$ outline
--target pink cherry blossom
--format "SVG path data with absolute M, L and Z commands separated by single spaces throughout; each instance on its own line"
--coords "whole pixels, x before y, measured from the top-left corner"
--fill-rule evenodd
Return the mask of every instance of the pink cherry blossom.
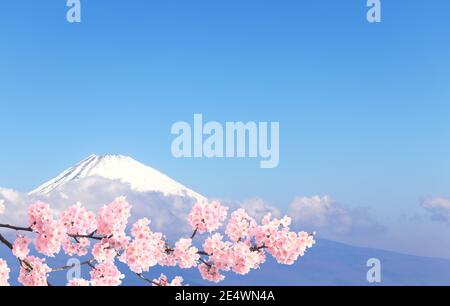
M 36 202 L 29 207 L 28 212 L 28 222 L 32 229 L 36 232 L 40 232 L 44 229 L 43 228 L 48 222 L 53 220 L 52 211 L 51 213 L 50 205 L 42 202 Z
M 28 256 L 21 265 L 20 270 L 19 279 L 18 277 L 19 282 L 26 286 L 48 286 L 47 280 L 48 274 L 53 270 L 45 264 L 45 259 L 41 259 L 33 256 Z
M 35 241 L 35 245 L 36 249 L 39 253 L 43 254 L 49 257 L 53 257 L 60 252 L 63 242 L 66 237 L 66 234 L 63 228 L 58 221 L 50 220 L 42 225 L 37 237 Z
M 233 265 L 233 258 L 229 255 L 231 254 L 232 242 L 224 242 L 223 239 L 224 237 L 220 234 L 217 233 L 212 236 L 206 239 L 203 246 L 205 252 L 210 255 L 210 261 L 214 264 L 215 268 L 220 270 L 229 271 Z
M 105 262 L 97 265 L 90 271 L 91 280 L 90 282 L 92 286 L 119 286 L 122 282 L 124 276 L 113 263 L 109 262 Z
M 92 249 L 92 254 L 96 261 L 100 263 L 105 262 L 114 262 L 114 260 L 117 254 L 116 250 L 109 244 L 107 239 L 105 239 L 100 242 L 94 245 Z
M 88 235 L 94 232 L 97 227 L 97 221 L 94 213 L 88 211 L 79 203 L 68 208 L 61 214 L 60 222 L 68 236 L 81 235 Z M 85 238 L 78 238 L 76 242 L 72 237 L 68 237 L 63 240 L 62 245 L 64 250 L 67 255 L 72 256 L 74 255 L 83 256 L 88 253 L 88 248 L 90 245 L 90 241 Z
M 230 240 L 234 242 L 242 241 L 246 238 L 250 238 L 251 234 L 253 230 L 257 225 L 256 221 L 248 215 L 244 209 L 239 209 L 233 213 L 230 219 L 226 228 L 226 233 Z
M 199 203 L 195 204 L 190 213 L 188 217 L 188 220 L 193 229 L 197 230 L 201 234 L 208 232 L 212 232 L 216 230 L 221 226 L 223 221 L 226 219 L 228 208 L 224 207 L 219 202 L 215 201 L 213 202 L 207 202 Z
M 76 255 L 79 256 L 85 256 L 88 252 L 88 248 L 91 244 L 88 238 L 77 238 L 77 241 L 73 241 L 73 238 L 69 237 L 67 237 L 63 240 L 62 245 L 64 251 L 67 255 L 72 256 Z
M 0 200 L 0 215 L 1 215 L 5 213 L 5 209 L 4 200 Z
M 259 268 L 260 264 L 264 263 L 265 259 L 265 255 L 261 252 L 252 250 L 250 245 L 246 243 L 236 243 L 232 248 L 230 256 L 232 257 L 233 266 L 232 264 L 232 271 L 236 273 L 236 274 L 245 275 L 249 273 L 251 269 L 255 269 Z
M 131 238 L 124 233 L 126 232 L 118 234 L 117 234 L 103 239 L 105 243 L 108 243 L 111 248 L 112 248 L 119 254 L 124 252 L 128 246 L 130 242 Z
M 94 213 L 86 210 L 86 208 L 82 207 L 81 203 L 77 203 L 76 205 L 71 206 L 64 211 L 61 215 L 60 221 L 66 232 L 70 235 L 86 235 L 90 234 L 95 231 L 97 227 L 97 223 L 96 218 Z
M 70 280 L 67 285 L 69 287 L 83 287 L 90 286 L 90 282 L 84 279 L 76 278 L 71 280 Z
M 197 266 L 197 262 L 200 257 L 198 254 L 198 249 L 192 246 L 192 239 L 180 239 L 175 246 L 174 255 L 177 260 L 179 267 L 183 269 L 189 269 Z
M 10 269 L 9 269 L 6 261 L 2 259 L 0 259 L 0 287 L 9 286 L 8 279 L 9 281 L 9 277 Z
M 244 275 L 250 272 L 250 270 L 258 268 L 265 261 L 265 257 L 264 253 L 258 250 L 253 250 L 251 244 L 249 242 L 241 242 L 234 244 L 230 242 L 223 242 L 223 236 L 219 234 L 216 234 L 206 240 L 204 244 L 204 250 L 211 255 L 209 260 L 218 270 L 227 271 L 231 270 L 238 274 Z
M 41 202 L 37 202 L 29 207 L 28 212 L 28 218 L 29 224 L 34 232 L 38 234 L 35 242 L 36 250 L 40 253 L 50 257 L 52 257 L 60 251 L 62 243 L 66 234 L 60 222 L 55 221 L 49 205 Z
M 13 255 L 22 260 L 27 257 L 30 251 L 29 246 L 30 242 L 31 244 L 31 239 L 27 237 L 23 236 L 18 236 L 15 241 L 13 245 Z
M 271 220 L 271 215 L 269 214 L 264 217 L 261 225 L 255 231 L 256 242 L 263 247 L 269 253 L 276 258 L 277 261 L 281 264 L 292 265 L 299 257 L 304 255 L 305 251 L 309 248 L 312 247 L 315 242 L 313 236 L 303 232 L 299 233 L 291 232 L 287 226 L 289 226 L 291 222 L 290 218 L 286 217 L 280 220 L 276 219 Z
M 225 279 L 224 275 L 220 274 L 220 272 L 218 268 L 213 265 L 202 264 L 200 265 L 199 266 L 199 270 L 203 279 L 213 282 L 218 283 L 224 280 Z
M 110 204 L 101 208 L 98 214 L 97 218 L 98 228 L 97 230 L 98 234 L 106 236 L 123 236 L 130 216 L 131 207 L 126 201 L 125 197 L 121 197 L 116 199 Z
M 170 287 L 168 286 L 179 287 L 184 285 L 182 284 L 184 280 L 183 278 L 178 276 L 174 278 L 170 283 L 166 275 L 162 274 L 161 275 L 158 279 L 154 279 L 153 282 L 154 283 L 153 286 L 157 286 Z
M 150 268 L 156 266 L 157 264 L 167 260 L 166 249 L 166 244 L 163 235 L 160 233 L 153 233 L 149 227 L 150 221 L 147 219 L 142 219 L 133 224 L 131 233 L 134 239 L 127 247 L 125 253 L 121 256 L 121 260 L 127 263 L 131 270 L 136 273 L 148 272 Z
M 161 258 L 158 259 L 158 263 L 160 266 L 169 267 L 174 267 L 178 264 L 177 259 L 174 255 L 173 253 L 169 252 L 168 253 L 166 249 L 166 252 L 162 254 Z

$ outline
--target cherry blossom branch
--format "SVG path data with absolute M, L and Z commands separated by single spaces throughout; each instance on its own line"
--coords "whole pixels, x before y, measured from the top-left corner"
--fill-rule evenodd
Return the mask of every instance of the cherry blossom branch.
M 0 235 L 0 242 L 2 243 L 11 250 L 13 249 L 13 245 L 1 234 Z
M 33 231 L 31 227 L 22 227 L 6 224 L 0 224 L 0 228 L 1 228 L 9 229 L 19 231 L 34 232 Z
M 194 231 L 189 238 L 181 238 L 171 246 L 163 234 L 150 230 L 150 220 L 144 217 L 133 224 L 129 235 L 127 235 L 127 226 L 130 215 L 131 207 L 122 196 L 100 209 L 97 215 L 78 204 L 67 208 L 58 219 L 54 218 L 49 204 L 38 202 L 30 206 L 28 212 L 29 228 L 0 223 L 0 229 L 17 230 L 18 236 L 13 244 L 0 234 L 0 244 L 4 244 L 19 259 L 20 269 L 19 282 L 25 285 L 52 285 L 47 282 L 48 273 L 63 271 L 79 266 L 90 266 L 90 280 L 74 279 L 69 282 L 69 286 L 84 286 L 121 285 L 123 276 L 115 264 L 115 258 L 126 264 L 127 268 L 140 279 L 154 286 L 182 286 L 183 279 L 177 276 L 170 282 L 164 274 L 158 279 L 151 280 L 142 273 L 157 264 L 164 266 L 178 266 L 182 269 L 197 268 L 203 279 L 216 283 L 224 280 L 225 276 L 222 272 L 229 271 L 244 275 L 255 269 L 259 268 L 269 254 L 282 264 L 291 265 L 314 244 L 314 236 L 305 232 L 294 233 L 289 230 L 291 218 L 273 219 L 269 213 L 264 217 L 260 225 L 242 209 L 233 212 L 226 225 L 227 209 L 218 202 L 196 203 L 188 217 L 188 221 Z M 98 241 L 91 249 L 93 259 L 52 269 L 45 262 L 46 258 L 30 256 L 29 244 L 33 242 L 38 253 L 50 257 L 57 255 L 63 249 L 66 254 L 86 255 L 90 251 L 91 240 Z M 0 259 L 0 285 L 8 283 L 9 271 L 6 261 Z M 200 250 L 193 245 L 193 240 L 197 235 L 209 233 Z M 31 232 L 37 236 L 35 240 L 23 236 L 18 232 Z M 225 232 L 226 237 L 218 232 L 222 225 L 226 226 Z
M 145 281 L 146 282 L 156 286 L 162 286 L 161 284 L 153 281 L 149 279 L 144 276 L 142 275 L 144 274 L 136 273 L 134 274 L 140 278 L 140 279 Z
M 31 228 L 16 227 L 16 226 L 0 224 L 1 229 L 2 228 L 6 228 L 15 230 L 20 231 L 32 231 Z M 0 234 L 0 242 L 2 243 L 12 251 L 13 247 L 12 243 L 7 240 L 4 236 Z M 69 269 L 74 267 L 78 265 L 74 264 L 73 265 L 69 265 L 53 269 L 52 270 L 51 272 L 57 272 Z M 25 260 L 20 260 L 19 258 L 20 263 L 24 265 L 27 269 L 32 270 L 32 267 L 30 263 L 29 263 Z M 95 262 L 95 258 L 90 260 L 86 261 L 79 264 L 79 266 L 91 264 L 91 263 Z
M 20 265 L 29 271 L 32 271 L 33 269 L 32 265 L 26 260 L 23 260 L 18 258 Z M 6 246 L 6 247 L 12 251 L 13 250 L 13 246 L 1 233 L 0 235 L 0 242 Z M 47 285 L 50 286 L 52 286 L 50 282 L 47 281 Z
M 30 227 L 24 227 L 16 226 L 8 224 L 0 224 L 0 228 L 11 229 L 11 230 L 20 231 L 33 232 L 33 229 Z M 80 238 L 85 238 L 97 240 L 101 240 L 105 238 L 95 236 L 96 232 L 95 230 L 94 232 L 88 235 L 72 235 L 68 234 L 69 237 L 74 238 L 78 243 Z M 7 246 L 12 252 L 13 246 L 4 236 L 0 234 L 0 242 Z M 74 267 L 78 265 L 74 264 L 73 265 L 69 265 L 57 268 L 52 269 L 51 273 L 63 271 Z M 22 266 L 24 265 L 28 270 L 32 270 L 32 265 L 25 260 L 19 260 Z M 80 262 L 79 266 L 88 265 L 92 267 L 92 263 L 96 261 L 95 258 L 81 263 Z
M 198 227 L 197 227 L 191 236 L 190 240 L 191 239 L 194 239 L 198 232 Z
M 96 240 L 100 241 L 108 237 L 99 236 L 95 236 L 96 232 L 95 230 L 94 232 L 88 235 L 70 234 L 67 235 L 70 237 L 76 239 L 80 238 L 84 238 Z
M 3 243 L 6 247 L 12 251 L 13 250 L 13 246 L 1 233 L 0 235 L 0 242 Z M 25 260 L 18 259 L 21 265 L 25 265 L 27 269 L 32 270 L 32 267 L 30 263 Z
M 52 269 L 51 273 L 64 271 L 78 266 L 90 265 L 96 261 L 95 259 L 91 259 L 77 264 L 68 265 L 57 268 Z
M 94 235 L 96 234 L 96 231 L 95 231 L 88 235 L 72 234 L 68 234 L 69 237 L 74 238 L 86 238 L 100 241 L 104 239 L 105 238 L 109 238 L 111 237 L 98 236 Z M 0 228 L 10 229 L 12 230 L 19 231 L 34 232 L 32 228 L 33 227 L 23 227 L 7 224 L 0 224 Z
M 210 268 L 212 267 L 212 265 L 203 259 L 201 258 L 200 257 L 199 261 L 206 265 Z
M 207 252 L 202 251 L 198 251 L 197 254 L 200 255 L 206 256 L 210 257 L 212 255 L 207 253 Z
M 259 247 L 257 246 L 255 246 L 251 248 L 251 251 L 256 252 L 260 251 L 267 248 L 265 245 L 263 245 Z

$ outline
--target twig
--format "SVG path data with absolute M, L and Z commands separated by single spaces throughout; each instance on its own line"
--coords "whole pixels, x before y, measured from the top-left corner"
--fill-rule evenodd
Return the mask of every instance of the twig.
M 210 268 L 212 268 L 212 265 L 204 260 L 204 259 L 201 258 L 199 259 L 200 261 L 201 262 Z
M 100 241 L 107 237 L 97 236 L 95 236 L 96 232 L 97 231 L 95 231 L 88 235 L 70 234 L 67 235 L 70 237 L 76 239 L 80 238 L 84 238 L 96 240 Z
M 22 231 L 33 232 L 33 231 L 31 227 L 23 227 L 15 226 L 7 224 L 0 224 L 0 228 L 4 228 L 18 231 Z
M 194 239 L 198 232 L 198 226 L 193 233 L 191 237 L 191 239 Z
M 97 260 L 93 259 L 92 259 L 84 262 L 79 263 L 81 264 L 76 264 L 68 265 L 61 267 L 53 269 L 52 269 L 51 273 L 58 272 L 66 270 L 73 268 L 77 266 L 90 265 Z
M 153 281 L 145 277 L 141 274 L 139 273 L 135 273 L 139 278 L 153 285 L 158 286 L 162 286 L 161 284 Z
M 208 252 L 202 251 L 198 251 L 197 254 L 200 255 L 207 256 L 211 256 L 211 254 L 206 253 Z
M 260 246 L 261 247 L 256 246 L 252 247 L 251 250 L 253 252 L 260 251 L 264 249 L 266 249 L 268 248 L 264 245 Z

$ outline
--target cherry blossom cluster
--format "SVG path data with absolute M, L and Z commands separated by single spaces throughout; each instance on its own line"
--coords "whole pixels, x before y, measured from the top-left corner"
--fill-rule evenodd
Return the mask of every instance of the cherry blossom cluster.
M 56 219 L 48 203 L 38 202 L 28 208 L 28 228 L 9 226 L 2 227 L 34 233 L 34 239 L 21 234 L 17 235 L 14 243 L 7 245 L 20 263 L 19 283 L 28 286 L 48 286 L 48 275 L 54 271 L 46 263 L 45 259 L 29 255 L 31 243 L 37 253 L 51 258 L 62 251 L 69 256 L 91 256 L 91 260 L 84 263 L 90 266 L 90 279 L 73 279 L 68 282 L 67 286 L 117 286 L 122 284 L 124 276 L 117 266 L 117 261 L 122 262 L 141 279 L 155 286 L 182 286 L 184 279 L 176 276 L 171 282 L 163 273 L 159 278 L 151 280 L 142 275 L 158 265 L 186 269 L 197 268 L 204 279 L 213 282 L 223 281 L 227 272 L 245 275 L 254 269 L 259 269 L 266 260 L 267 254 L 271 255 L 281 264 L 291 265 L 315 243 L 313 236 L 305 232 L 296 233 L 290 230 L 291 218 L 275 219 L 269 214 L 265 216 L 260 224 L 242 208 L 232 213 L 222 232 L 220 229 L 227 219 L 228 209 L 216 201 L 196 203 L 187 218 L 194 234 L 188 238 L 182 238 L 172 244 L 168 240 L 162 233 L 154 232 L 150 227 L 151 221 L 145 218 L 133 223 L 128 233 L 127 228 L 131 214 L 131 205 L 121 196 L 108 205 L 103 206 L 97 214 L 89 211 L 79 203 L 69 207 Z M 8 285 L 10 271 L 5 261 L 0 259 L 0 285 Z M 203 242 L 194 240 L 200 234 L 206 234 Z M 0 203 L 0 214 L 4 211 L 3 203 Z M 0 232 L 2 242 L 6 241 Z
M 70 256 L 76 255 L 79 256 L 83 256 L 87 254 L 90 243 L 89 239 L 85 238 L 79 238 L 75 241 L 70 237 L 83 235 L 85 236 L 93 232 L 97 229 L 97 222 L 95 214 L 86 210 L 80 203 L 78 203 L 70 207 L 62 213 L 60 221 L 62 226 L 67 234 L 62 242 L 62 246 L 66 254 Z
M 117 237 L 121 237 L 125 236 L 125 231 L 127 226 L 128 220 L 131 215 L 131 205 L 127 203 L 126 199 L 124 197 L 120 197 L 110 204 L 101 208 L 98 214 L 97 221 L 97 233 L 104 236 L 108 237 L 113 236 Z
M 30 242 L 31 244 L 31 239 L 27 237 L 23 236 L 18 236 L 15 241 L 13 245 L 13 249 L 12 251 L 13 255 L 17 257 L 18 259 L 23 260 L 27 257 L 30 251 L 29 246 Z
M 0 286 L 7 286 L 10 284 L 8 283 L 9 277 L 10 269 L 8 268 L 6 260 L 0 259 Z
M 78 278 L 74 278 L 68 282 L 67 286 L 72 287 L 83 287 L 90 286 L 90 282 L 84 279 Z
M 94 286 L 117 286 L 121 285 L 122 281 L 125 277 L 119 270 L 114 263 L 110 262 L 103 262 L 95 266 L 90 272 L 90 277 L 91 277 L 90 281 L 81 278 L 77 278 L 73 279 L 68 282 L 67 286 L 73 287 Z
M 299 257 L 303 256 L 306 250 L 312 247 L 315 242 L 313 236 L 305 232 L 297 233 L 290 231 L 289 227 L 291 223 L 291 219 L 287 216 L 282 219 L 272 219 L 271 214 L 267 214 L 262 221 L 262 225 L 258 225 L 257 221 L 246 213 L 244 209 L 239 209 L 232 214 L 225 231 L 231 242 L 223 240 L 223 236 L 217 233 L 207 239 L 203 246 L 204 250 L 210 255 L 209 261 L 199 267 L 201 273 L 204 279 L 215 282 L 219 282 L 223 280 L 224 276 L 221 271 L 226 272 L 230 270 L 237 274 L 244 275 L 248 273 L 253 269 L 258 269 L 266 260 L 266 251 L 274 257 L 281 264 L 292 265 Z
M 109 262 L 99 263 L 90 273 L 91 279 L 90 283 L 94 286 L 118 286 L 121 284 L 121 280 L 125 277 L 118 269 L 113 263 Z
M 49 266 L 45 264 L 45 259 L 38 258 L 33 256 L 28 256 L 21 264 L 19 278 L 19 282 L 26 286 L 47 286 L 48 284 L 47 280 L 48 274 L 53 270 Z
M 188 217 L 188 221 L 193 228 L 201 234 L 209 232 L 210 233 L 217 230 L 221 226 L 223 221 L 225 221 L 227 214 L 228 208 L 224 207 L 219 202 L 216 201 L 212 202 L 204 202 L 195 204 L 191 212 Z
M 314 237 L 305 232 L 296 233 L 288 230 L 292 220 L 288 217 L 284 217 L 283 219 L 271 219 L 271 214 L 267 214 L 262 221 L 262 225 L 257 227 L 254 233 L 257 244 L 264 246 L 268 253 L 275 257 L 280 264 L 292 265 L 299 257 L 303 256 L 306 250 L 315 244 Z
M 134 238 L 128 245 L 123 255 L 121 255 L 120 260 L 128 264 L 128 265 L 132 272 L 139 273 L 148 272 L 150 268 L 155 266 L 159 263 L 164 262 L 168 256 L 166 252 L 166 243 L 164 240 L 164 236 L 160 233 L 156 233 L 152 232 L 149 226 L 151 221 L 147 219 L 141 219 L 135 223 L 132 227 L 131 233 Z
M 28 211 L 28 217 L 30 228 L 38 235 L 35 242 L 36 250 L 40 253 L 49 257 L 53 257 L 60 252 L 63 240 L 65 236 L 61 223 L 54 219 L 49 204 L 38 202 L 32 205 L 31 205 Z
M 153 282 L 153 286 L 159 286 L 168 287 L 173 286 L 178 287 L 183 286 L 183 282 L 184 280 L 183 278 L 178 276 L 176 277 L 171 281 L 168 280 L 167 276 L 164 275 L 164 274 L 160 274 L 162 275 L 157 279 L 154 279 Z

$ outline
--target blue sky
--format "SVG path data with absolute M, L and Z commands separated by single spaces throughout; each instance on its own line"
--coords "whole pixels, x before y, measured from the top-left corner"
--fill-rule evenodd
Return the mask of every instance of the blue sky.
M 429 196 L 450 197 L 450 88 L 450 42 L 448 33 L 450 4 L 447 0 L 423 1 L 383 1 L 382 24 L 369 24 L 366 20 L 366 1 L 230 0 L 124 1 L 82 0 L 82 24 L 68 24 L 65 19 L 65 0 L 14 0 L 0 4 L 0 99 L 1 113 L 0 186 L 28 191 L 90 154 L 117 153 L 129 155 L 164 172 L 203 194 L 230 199 L 261 197 L 280 207 L 286 207 L 295 196 L 328 194 L 347 205 L 368 208 L 381 221 L 394 224 L 404 216 L 421 213 L 420 202 Z M 228 121 L 279 121 L 281 126 L 280 166 L 273 170 L 260 169 L 258 160 L 176 160 L 170 154 L 170 126 L 176 121 L 192 121 L 193 113 L 203 113 L 205 120 Z

